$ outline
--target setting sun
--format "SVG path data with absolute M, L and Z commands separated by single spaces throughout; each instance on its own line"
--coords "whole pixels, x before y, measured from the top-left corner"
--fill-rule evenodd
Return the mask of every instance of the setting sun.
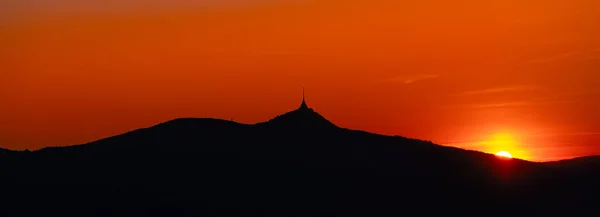
M 496 155 L 496 156 L 501 157 L 508 158 L 512 158 L 512 156 L 509 152 L 505 151 L 499 151 L 501 152 L 497 152 Z
M 523 135 L 526 134 L 524 130 L 503 130 L 495 133 L 491 134 L 483 139 L 483 141 L 479 142 L 482 148 L 481 149 L 488 153 L 507 158 L 515 158 L 530 160 L 532 152 L 527 150 L 528 142 Z

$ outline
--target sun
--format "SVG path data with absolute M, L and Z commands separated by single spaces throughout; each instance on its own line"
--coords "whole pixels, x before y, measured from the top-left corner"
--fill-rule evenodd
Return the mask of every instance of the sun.
M 512 156 L 509 152 L 505 151 L 499 151 L 501 152 L 497 152 L 496 155 L 496 156 L 506 158 L 512 158 Z

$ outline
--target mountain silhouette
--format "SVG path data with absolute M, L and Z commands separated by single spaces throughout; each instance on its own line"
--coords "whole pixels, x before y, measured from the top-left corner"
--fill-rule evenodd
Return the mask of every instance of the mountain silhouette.
M 230 121 L 206 118 L 182 118 L 82 145 L 46 148 L 32 152 L 0 150 L 0 180 L 2 197 L 7 199 L 0 211 L 0 216 L 404 216 L 454 215 L 473 216 L 547 216 L 600 215 L 598 207 L 600 158 L 585 158 L 549 163 L 538 163 L 515 159 L 502 159 L 490 154 L 437 145 L 430 142 L 396 136 L 383 136 L 362 131 L 340 128 L 307 106 L 304 100 L 298 109 L 258 124 L 242 124 Z
M 301 107 L 300 109 L 286 113 L 270 120 L 266 122 L 258 124 L 263 126 L 282 129 L 290 129 L 321 130 L 332 130 L 338 128 L 338 127 L 313 110 L 309 108 L 305 108 Z

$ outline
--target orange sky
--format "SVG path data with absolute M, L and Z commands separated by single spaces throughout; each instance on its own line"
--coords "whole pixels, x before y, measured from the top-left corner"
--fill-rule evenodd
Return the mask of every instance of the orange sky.
M 388 0 L 344 0 L 316 1 L 301 0 L 151 1 L 129 0 L 120 1 L 28 0 L 7 0 L 0 4 L 0 147 L 15 149 L 36 149 L 48 146 L 79 144 L 180 117 L 217 117 L 247 123 L 263 121 L 299 106 L 302 86 L 306 87 L 309 105 L 335 123 L 343 127 L 431 140 L 437 143 L 493 153 L 505 149 L 520 158 L 542 161 L 600 154 L 600 36 L 600 3 L 596 0 L 530 0 L 455 1 L 435 0 L 406 1 Z

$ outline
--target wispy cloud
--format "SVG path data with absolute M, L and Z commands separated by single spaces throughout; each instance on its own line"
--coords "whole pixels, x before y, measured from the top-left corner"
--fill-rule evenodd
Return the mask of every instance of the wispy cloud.
M 485 94 L 498 93 L 507 92 L 524 91 L 535 90 L 539 88 L 538 86 L 528 85 L 519 85 L 517 86 L 510 86 L 502 87 L 490 88 L 478 90 L 469 91 L 458 94 L 461 95 L 474 95 Z
M 383 79 L 382 82 L 396 82 L 406 84 L 410 84 L 421 81 L 440 77 L 440 75 L 434 74 L 416 74 L 414 75 L 408 75 L 393 77 L 394 78 Z
M 600 91 L 596 90 L 582 90 L 580 91 L 566 92 L 540 97 L 535 98 L 530 100 L 514 101 L 510 101 L 491 103 L 476 103 L 466 104 L 450 105 L 442 106 L 442 108 L 471 108 L 475 109 L 490 108 L 513 107 L 535 106 L 540 105 L 548 105 L 569 104 L 578 103 L 586 101 L 586 99 L 576 98 L 578 96 L 589 94 L 600 94 Z M 468 95 L 488 93 L 493 93 L 507 91 L 513 91 L 524 90 L 528 88 L 495 88 L 490 90 L 472 91 L 461 93 Z M 532 90 L 536 87 L 531 86 Z
M 600 132 L 553 132 L 555 133 L 532 134 L 528 136 L 535 137 L 542 137 L 561 136 L 561 137 L 568 136 L 595 136 L 600 135 Z
M 473 109 L 490 108 L 509 107 L 526 106 L 530 105 L 532 103 L 523 101 L 518 101 L 520 102 L 513 102 L 493 103 L 488 103 L 476 104 L 478 103 L 472 104 L 468 104 L 452 105 L 444 106 L 444 108 L 471 108 Z
M 575 97 L 582 96 L 582 95 L 595 94 L 600 93 L 600 91 L 594 90 L 581 90 L 577 91 L 567 92 L 560 93 L 553 95 L 546 96 L 538 99 L 541 100 L 550 100 L 567 99 L 571 99 Z
M 587 58 L 590 60 L 595 60 L 600 59 L 600 55 L 598 56 L 591 56 Z
M 575 103 L 578 101 L 570 100 L 563 100 L 561 101 L 516 101 L 512 102 L 490 103 L 477 103 L 473 104 L 451 105 L 445 106 L 442 108 L 468 108 L 475 109 L 494 108 L 517 107 L 533 106 L 540 105 L 547 105 L 564 104 L 568 104 Z
M 555 55 L 553 56 L 549 56 L 536 59 L 533 59 L 525 62 L 528 64 L 533 64 L 550 62 L 557 61 L 569 58 L 577 58 L 591 60 L 595 60 L 600 59 L 600 49 L 590 49 L 592 50 L 577 51 L 573 51 Z
M 526 62 L 532 64 L 538 63 L 542 63 L 555 61 L 571 57 L 576 56 L 582 54 L 582 52 L 578 51 L 571 51 L 573 52 L 568 52 L 552 56 L 535 59 L 533 59 Z

